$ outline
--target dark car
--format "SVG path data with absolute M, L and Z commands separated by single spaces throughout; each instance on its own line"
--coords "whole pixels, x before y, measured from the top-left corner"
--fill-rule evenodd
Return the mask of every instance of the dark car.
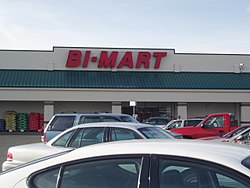
M 237 144 L 246 145 L 250 146 L 250 125 L 243 125 L 239 127 L 238 128 L 233 130 L 228 133 L 221 136 L 217 136 L 201 138 L 203 140 L 212 140 L 217 141 L 230 143 Z
M 144 123 L 154 125 L 159 127 L 163 127 L 167 125 L 171 120 L 169 117 L 150 117 L 152 118 L 148 118 L 147 121 L 146 119 Z

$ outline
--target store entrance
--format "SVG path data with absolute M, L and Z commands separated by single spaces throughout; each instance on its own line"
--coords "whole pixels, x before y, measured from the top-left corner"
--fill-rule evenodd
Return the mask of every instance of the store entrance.
M 135 108 L 135 113 L 137 116 L 137 120 L 140 122 L 142 122 L 151 117 L 168 117 L 172 119 L 173 116 L 174 118 L 174 103 L 144 103 L 138 102 L 136 107 Z M 122 109 L 122 113 L 133 115 L 133 107 L 127 106 L 123 106 Z

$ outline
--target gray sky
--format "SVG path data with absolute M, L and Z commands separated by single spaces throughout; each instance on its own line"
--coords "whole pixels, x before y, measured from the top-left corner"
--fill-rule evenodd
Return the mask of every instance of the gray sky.
M 55 46 L 78 47 L 100 47 L 159 48 L 169 48 L 174 49 L 178 52 L 211 53 L 227 53 L 250 54 L 250 0 L 144 0 L 128 0 L 124 1 L 114 0 L 7 0 L 0 0 L 0 49 L 29 50 L 50 50 Z

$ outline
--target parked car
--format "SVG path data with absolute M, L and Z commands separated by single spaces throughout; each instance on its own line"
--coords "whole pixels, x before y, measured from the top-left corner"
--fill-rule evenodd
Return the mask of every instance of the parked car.
M 190 126 L 195 126 L 199 124 L 203 119 L 193 118 L 195 119 L 178 119 L 170 121 L 165 127 L 163 127 L 164 129 L 169 130 L 176 128 L 178 128 Z
M 178 133 L 183 135 L 183 138 L 195 139 L 198 138 L 214 136 L 221 136 L 237 128 L 239 125 L 237 120 L 235 114 L 231 113 L 215 113 L 209 115 L 197 125 L 195 126 L 191 126 L 179 128 L 175 128 L 170 130 L 172 132 Z
M 0 175 L 0 181 L 3 186 L 7 188 L 25 187 L 48 188 L 54 187 L 63 188 L 78 188 L 82 187 L 105 188 L 145 188 L 149 187 L 160 188 L 186 188 L 191 187 L 204 188 L 219 188 L 223 187 L 230 188 L 250 188 L 250 152 L 249 148 L 241 147 L 236 147 L 232 145 L 217 143 L 204 142 L 200 143 L 193 140 L 183 140 L 143 140 L 145 141 L 134 140 L 92 145 L 84 148 L 80 148 L 66 154 L 44 160 L 36 161 L 18 167 L 12 170 L 4 172 Z
M 182 135 L 178 133 L 171 132 L 167 130 L 166 131 L 171 134 L 174 138 L 179 139 L 183 139 L 183 135 Z
M 154 125 L 159 127 L 163 127 L 167 125 L 171 120 L 169 117 L 152 117 L 148 118 L 148 119 L 144 121 L 144 123 Z
M 127 114 L 122 114 L 102 113 L 84 114 L 76 113 L 72 113 L 68 114 L 58 113 L 60 114 L 55 114 L 48 123 L 44 130 L 44 133 L 41 139 L 44 143 L 48 141 L 63 131 L 76 125 L 89 123 L 98 122 L 125 122 L 140 123 L 131 116 Z
M 241 126 L 234 130 L 220 137 L 218 136 L 213 137 L 209 137 L 201 138 L 203 140 L 211 140 L 225 142 L 237 144 L 242 144 L 250 146 L 250 125 L 243 125 L 245 126 Z
M 8 150 L 7 159 L 2 165 L 2 171 L 32 160 L 48 155 L 58 153 L 76 148 L 98 143 L 115 141 L 133 139 L 155 139 L 159 138 L 166 139 L 173 139 L 174 137 L 169 133 L 160 128 L 150 125 L 135 123 L 113 122 L 108 123 L 101 122 L 103 123 L 93 123 L 78 125 L 66 130 L 46 143 L 36 143 L 10 147 Z

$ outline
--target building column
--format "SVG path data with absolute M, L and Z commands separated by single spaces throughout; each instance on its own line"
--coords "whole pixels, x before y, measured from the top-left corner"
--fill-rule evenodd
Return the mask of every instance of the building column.
M 121 102 L 112 102 L 112 113 L 114 113 L 121 114 L 122 110 Z
M 44 128 L 45 128 L 50 120 L 54 114 L 54 102 L 52 101 L 45 101 L 44 104 Z
M 245 124 L 243 123 L 247 124 L 245 123 L 250 123 L 250 103 L 241 103 L 240 110 L 241 111 L 240 115 L 241 113 L 240 117 L 241 115 L 240 120 L 240 124 Z
M 187 119 L 187 103 L 179 102 L 181 103 L 177 103 L 177 118 L 180 119 Z

